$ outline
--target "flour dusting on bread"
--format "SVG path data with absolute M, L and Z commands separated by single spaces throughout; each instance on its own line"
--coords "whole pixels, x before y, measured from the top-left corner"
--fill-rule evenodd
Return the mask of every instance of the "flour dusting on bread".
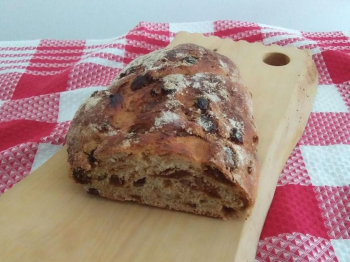
M 178 123 L 180 119 L 180 116 L 178 114 L 168 111 L 164 111 L 166 112 L 162 112 L 161 116 L 156 118 L 155 121 L 154 126 L 158 128 L 164 125 L 172 123 Z

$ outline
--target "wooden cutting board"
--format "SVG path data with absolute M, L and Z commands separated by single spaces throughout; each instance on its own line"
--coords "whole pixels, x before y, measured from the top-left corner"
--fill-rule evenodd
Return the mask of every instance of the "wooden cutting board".
M 253 95 L 254 112 L 260 140 L 258 151 L 261 169 L 257 200 L 251 216 L 247 219 L 226 221 L 129 203 L 116 202 L 88 195 L 83 190 L 81 186 L 73 183 L 68 177 L 66 166 L 66 152 L 64 148 L 33 173 L 0 197 L 0 261 L 121 261 L 159 261 L 163 262 L 176 261 L 184 262 L 189 261 L 228 261 L 233 262 L 254 261 L 259 236 L 269 207 L 272 200 L 280 172 L 289 155 L 301 136 L 310 113 L 318 81 L 317 71 L 308 51 L 274 46 L 264 46 L 259 43 L 250 44 L 244 41 L 234 42 L 228 39 L 223 40 L 215 37 L 205 37 L 199 34 L 179 33 L 170 45 L 174 46 L 181 43 L 194 43 L 216 50 L 232 59 L 240 69 L 243 81 Z

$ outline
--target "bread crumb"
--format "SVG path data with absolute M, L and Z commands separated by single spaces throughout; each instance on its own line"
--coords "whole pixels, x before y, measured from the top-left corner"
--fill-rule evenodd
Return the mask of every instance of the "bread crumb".
M 112 136 L 112 135 L 116 135 L 118 132 L 115 130 L 110 130 L 106 133 L 105 134 Z
M 199 82 L 195 82 L 192 86 L 193 86 L 193 88 L 199 89 L 201 87 Z
M 164 88 L 168 90 L 175 89 L 178 91 L 180 91 L 185 88 L 189 85 L 189 83 L 185 77 L 181 74 L 170 74 L 172 75 L 168 75 L 163 78 L 162 81 L 164 81 Z
M 136 133 L 135 132 L 131 132 L 127 134 L 126 137 L 129 138 L 130 138 L 136 135 Z
M 99 97 L 93 96 L 95 97 L 90 97 L 86 100 L 84 104 L 85 104 L 85 110 L 90 110 L 90 109 L 95 107 L 98 102 L 103 98 Z
M 176 58 L 182 58 L 186 56 L 186 54 L 179 52 L 178 52 L 175 54 Z
M 196 83 L 200 83 L 201 79 L 201 78 L 205 78 L 207 76 L 203 73 L 198 73 L 194 74 L 191 78 L 194 82 L 194 83 L 198 82 Z M 200 87 L 199 85 L 198 89 Z
M 208 132 L 208 131 L 212 130 L 213 124 L 213 122 L 212 121 L 208 121 L 204 118 L 202 117 L 198 117 L 196 122 L 206 131 Z
M 229 119 L 229 123 L 230 123 L 232 127 L 236 128 L 240 131 L 243 132 L 244 130 L 244 122 L 242 121 L 236 121 L 232 119 Z
M 235 155 L 236 166 L 239 167 L 243 166 L 243 165 L 247 164 L 249 159 L 248 160 L 247 154 L 245 150 L 245 149 L 238 145 L 232 144 L 232 148 Z
M 123 148 L 130 147 L 130 140 L 128 139 L 127 139 L 123 140 L 123 142 L 121 143 L 121 147 Z
M 227 72 L 229 71 L 227 64 L 220 59 L 219 58 L 219 63 L 222 68 Z
M 86 129 L 88 130 L 89 129 L 93 130 L 93 132 L 99 131 L 98 130 L 99 126 L 96 124 L 89 123 Z
M 188 87 L 189 83 L 185 77 L 181 74 L 172 74 L 164 77 L 162 80 L 164 82 L 163 87 L 166 90 L 173 90 L 176 92 L 167 95 L 168 100 L 165 103 L 166 108 L 170 110 L 173 109 L 173 110 L 178 108 L 183 104 L 175 98 L 176 94 L 182 92 L 180 91 Z
M 205 96 L 214 102 L 218 102 L 222 100 L 215 94 L 213 94 L 205 93 Z
M 175 123 L 179 121 L 180 120 L 180 116 L 178 114 L 168 111 L 164 111 L 166 112 L 162 112 L 161 116 L 155 119 L 154 127 L 158 128 L 164 125 L 171 123 Z
M 183 105 L 182 103 L 174 98 L 174 96 L 170 96 L 169 94 L 168 98 L 169 96 L 169 100 L 167 100 L 165 104 L 166 108 L 170 109 L 174 109 L 174 110 L 178 108 L 182 105 Z
M 226 101 L 229 97 L 229 96 L 228 92 L 224 89 L 219 89 L 219 93 L 221 97 L 222 96 Z
M 191 79 L 193 82 L 192 87 L 198 89 L 203 89 L 207 95 L 209 99 L 210 99 L 215 102 L 218 102 L 222 100 L 217 96 L 220 95 L 223 99 L 228 100 L 229 96 L 227 92 L 222 86 L 226 81 L 224 77 L 218 75 L 214 75 L 210 73 L 197 73 L 192 76 Z
M 232 152 L 231 148 L 227 147 L 223 147 L 224 152 L 225 154 L 224 158 L 225 162 L 226 162 L 232 165 L 233 166 L 235 165 L 234 156 L 233 152 Z

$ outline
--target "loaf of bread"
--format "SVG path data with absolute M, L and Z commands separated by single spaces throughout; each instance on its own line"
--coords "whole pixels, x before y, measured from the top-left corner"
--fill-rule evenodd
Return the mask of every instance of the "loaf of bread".
M 133 201 L 153 206 L 226 219 L 234 217 L 247 217 L 255 199 L 258 179 L 258 164 L 256 149 L 258 141 L 252 108 L 251 95 L 242 83 L 238 69 L 233 62 L 226 57 L 215 52 L 193 44 L 182 44 L 171 49 L 165 48 L 137 58 L 124 68 L 106 91 L 95 92 L 79 108 L 72 122 L 67 136 L 68 156 L 70 175 L 77 183 L 83 184 L 88 193 L 115 200 L 126 201 Z

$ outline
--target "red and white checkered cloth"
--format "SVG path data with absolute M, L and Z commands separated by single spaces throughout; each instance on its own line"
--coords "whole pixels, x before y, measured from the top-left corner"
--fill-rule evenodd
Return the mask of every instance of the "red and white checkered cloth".
M 77 41 L 42 40 L 11 42 L 0 42 L 0 195 L 41 165 L 62 147 L 68 127 L 78 107 L 92 92 L 106 88 L 124 66 L 138 56 L 167 46 L 178 31 L 199 32 L 226 38 L 286 46 L 295 46 L 301 49 L 310 48 L 319 73 L 319 85 L 312 112 L 304 134 L 289 158 L 280 176 L 277 189 L 262 232 L 256 256 L 257 261 L 350 261 L 350 38 L 350 32 L 328 32 L 310 33 L 253 23 L 234 21 L 214 21 L 188 24 L 148 23 L 142 22 L 124 36 L 113 39 Z

